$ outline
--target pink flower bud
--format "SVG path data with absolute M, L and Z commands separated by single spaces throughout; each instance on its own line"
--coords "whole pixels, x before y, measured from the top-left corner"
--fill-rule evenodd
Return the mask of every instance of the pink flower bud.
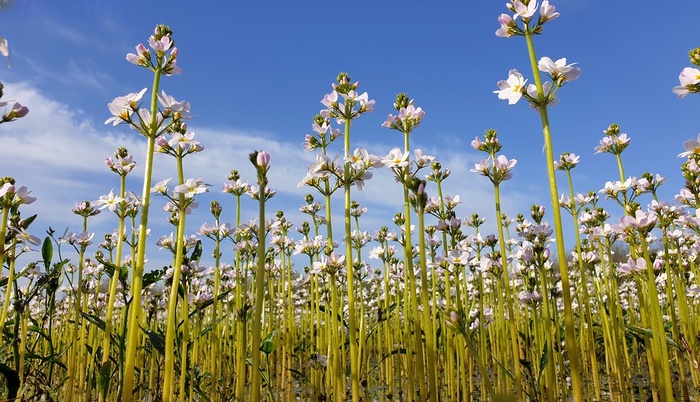
M 270 161 L 270 155 L 267 151 L 262 151 L 257 154 L 256 159 L 256 164 L 258 167 L 265 168 L 267 167 Z

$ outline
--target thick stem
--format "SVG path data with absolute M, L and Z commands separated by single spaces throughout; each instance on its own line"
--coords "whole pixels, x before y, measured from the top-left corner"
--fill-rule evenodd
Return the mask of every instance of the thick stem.
M 344 186 L 344 195 L 345 217 L 344 222 L 345 232 L 346 254 L 347 293 L 348 301 L 349 325 L 349 348 L 351 368 L 351 393 L 353 402 L 360 402 L 360 357 L 358 351 L 359 346 L 357 342 L 357 329 L 355 291 L 353 261 L 351 217 L 350 212 L 351 208 L 350 175 L 350 120 L 345 120 L 344 147 L 344 155 L 345 157 L 343 182 Z
M 554 164 L 554 160 L 551 135 L 546 105 L 542 104 L 544 100 L 544 93 L 541 78 L 537 66 L 537 61 L 531 33 L 528 28 L 525 33 L 529 56 L 538 94 L 539 110 L 541 120 L 545 147 L 545 156 L 547 168 L 557 250 L 557 257 L 562 286 L 562 293 L 564 305 L 566 349 L 570 364 L 570 374 L 572 385 L 572 395 L 575 402 L 583 402 L 583 386 L 581 376 L 579 358 L 579 351 L 577 346 L 575 330 L 575 322 L 572 307 L 572 301 L 567 262 L 567 255 L 565 247 L 557 185 Z
M 261 392 L 260 386 L 261 378 L 260 368 L 261 354 L 259 348 L 261 344 L 261 338 L 262 324 L 261 320 L 264 307 L 265 271 L 266 232 L 265 225 L 265 191 L 266 183 L 263 181 L 259 181 L 259 218 L 256 273 L 255 277 L 256 299 L 254 310 L 254 318 L 253 320 L 251 354 L 252 358 L 251 381 L 250 389 L 251 401 L 259 401 Z
M 129 314 L 124 370 L 124 382 L 122 394 L 122 402 L 131 402 L 134 386 L 134 381 L 136 350 L 139 344 L 140 332 L 141 295 L 148 231 L 148 220 L 150 204 L 150 194 L 156 134 L 158 130 L 157 113 L 157 95 L 161 74 L 158 68 L 155 73 L 152 91 L 150 132 L 146 133 L 147 145 L 144 178 L 142 194 L 142 205 L 136 258 L 133 267 L 131 293 L 131 306 Z

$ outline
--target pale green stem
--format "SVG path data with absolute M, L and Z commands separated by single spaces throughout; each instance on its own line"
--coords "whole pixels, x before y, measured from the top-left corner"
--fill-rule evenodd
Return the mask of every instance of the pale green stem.
M 66 384 L 64 390 L 64 400 L 70 400 L 70 397 L 75 394 L 81 395 L 80 390 L 81 386 L 79 383 L 77 393 L 74 388 L 76 383 L 76 371 L 78 368 L 81 351 L 81 347 L 84 340 L 80 338 L 79 333 L 82 321 L 81 312 L 82 288 L 85 247 L 80 246 L 78 258 L 79 260 L 77 268 L 78 274 L 77 284 L 75 284 L 75 298 L 73 302 L 73 322 L 71 339 L 73 343 L 70 348 L 68 359 L 68 370 Z M 87 218 L 83 218 L 83 231 L 87 231 Z
M 236 386 L 235 390 L 236 400 L 244 400 L 246 381 L 246 358 L 247 336 L 247 311 L 245 315 L 241 313 L 244 308 L 245 286 L 245 282 L 243 279 L 244 271 L 241 266 L 242 262 L 241 256 L 238 250 L 235 255 L 236 282 L 235 297 L 237 311 L 236 324 L 236 338 L 235 342 L 236 364 Z M 236 195 L 236 229 L 240 226 L 241 216 L 241 209 L 240 196 Z
M 673 384 L 671 380 L 669 357 L 666 339 L 665 328 L 661 312 L 656 284 L 656 277 L 651 259 L 647 242 L 644 233 L 640 233 L 640 238 L 642 251 L 647 267 L 647 284 L 648 300 L 651 316 L 653 336 L 652 341 L 654 353 L 654 361 L 657 370 L 659 383 L 659 392 L 662 402 L 667 402 L 674 401 L 673 390 Z
M 416 284 L 413 261 L 413 247 L 411 229 L 411 211 L 409 199 L 409 191 L 407 184 L 409 177 L 409 170 L 406 166 L 402 172 L 404 199 L 404 231 L 405 235 L 404 248 L 404 273 L 408 274 L 408 279 L 407 296 L 411 310 L 407 322 L 413 322 L 413 330 L 415 361 L 415 378 L 417 378 L 419 386 L 419 395 L 422 400 L 427 400 L 427 393 L 425 381 L 425 370 L 421 323 L 420 314 L 418 306 Z M 404 152 L 410 152 L 409 133 L 404 133 Z
M 344 199 L 345 213 L 344 224 L 345 228 L 347 289 L 349 322 L 348 328 L 349 336 L 349 349 L 351 368 L 351 396 L 353 402 L 360 402 L 360 357 L 358 352 L 359 346 L 357 342 L 358 337 L 356 311 L 355 291 L 353 261 L 351 217 L 350 212 L 351 205 L 350 178 L 350 163 L 348 159 L 350 156 L 350 119 L 345 120 L 344 143 L 344 154 L 346 162 L 344 164 Z
M 151 97 L 151 113 L 150 132 L 146 133 L 147 141 L 147 146 L 142 197 L 142 204 L 136 258 L 134 262 L 131 290 L 131 307 L 129 312 L 124 371 L 124 382 L 122 396 L 122 402 L 131 402 L 134 388 L 134 382 L 136 351 L 140 343 L 140 330 L 141 296 L 148 230 L 148 218 L 150 206 L 150 194 L 156 134 L 158 129 L 157 114 L 157 95 L 162 71 L 158 68 L 155 73 Z
M 218 232 L 216 233 L 214 253 L 215 263 L 215 273 L 213 291 L 211 324 L 211 340 L 212 344 L 210 350 L 210 367 L 212 378 L 217 379 L 219 378 L 220 359 L 217 357 L 220 356 L 220 343 L 218 327 L 220 304 L 218 299 L 220 291 L 220 256 L 221 258 L 220 246 L 221 240 Z M 215 227 L 219 228 L 219 221 L 217 218 L 215 222 Z
M 593 376 L 594 390 L 597 399 L 601 400 L 601 393 L 600 382 L 598 372 L 598 362 L 596 354 L 593 333 L 593 320 L 590 305 L 591 300 L 588 291 L 588 282 L 587 275 L 583 260 L 581 242 L 578 219 L 578 208 L 576 205 L 571 170 L 566 170 L 569 189 L 569 194 L 572 205 L 571 211 L 573 219 L 576 247 L 578 258 L 579 274 L 580 278 L 579 287 L 582 291 L 582 303 L 584 307 L 584 313 L 587 324 L 582 336 L 584 338 L 587 349 L 586 353 L 591 364 L 591 371 Z
M 673 287 L 676 278 L 671 269 L 671 264 L 669 256 L 669 244 L 672 244 L 667 235 L 667 228 L 663 228 L 664 260 L 664 266 L 667 278 L 666 283 L 666 295 L 669 305 L 668 311 L 671 317 L 672 327 L 672 335 L 674 340 L 678 342 L 680 338 L 680 330 L 676 310 L 673 303 L 674 297 Z M 686 373 L 684 357 L 682 349 L 676 349 L 675 353 L 678 366 L 679 376 L 679 382 L 683 400 L 687 401 L 690 400 L 688 391 Z M 679 305 L 679 312 L 681 311 Z M 679 289 L 683 289 L 681 286 Z
M 429 284 L 427 270 L 425 232 L 424 211 L 424 207 L 419 207 L 418 214 L 419 255 L 420 259 L 421 283 L 422 321 L 421 326 L 425 334 L 425 338 L 427 359 L 427 365 L 429 385 L 429 396 L 431 402 L 438 402 L 437 364 L 437 347 L 435 339 L 436 335 L 434 330 L 431 309 L 429 300 L 428 285 Z M 420 203 L 420 199 L 416 202 Z
M 258 233 L 257 256 L 257 264 L 255 277 L 256 299 L 254 310 L 251 351 L 252 361 L 250 391 L 251 401 L 260 401 L 261 387 L 260 389 L 261 377 L 260 369 L 261 353 L 259 349 L 261 345 L 261 338 L 262 324 L 261 320 L 264 307 L 265 273 L 266 230 L 265 225 L 265 188 L 267 183 L 263 180 L 259 180 L 259 222 Z
M 0 222 L 0 271 L 2 270 L 5 259 L 5 251 L 9 254 L 13 253 L 15 251 L 9 248 L 5 250 L 5 245 L 7 225 L 10 206 L 5 204 L 2 209 L 2 222 Z M 5 296 L 2 308 L 2 312 L 0 314 L 0 325 L 5 325 L 7 317 L 14 278 L 14 264 L 10 264 L 10 271 L 8 275 L 8 279 L 5 291 Z
M 174 372 L 175 360 L 175 332 L 177 324 L 177 306 L 179 295 L 178 291 L 180 284 L 180 280 L 184 256 L 186 219 L 186 199 L 184 193 L 179 193 L 177 221 L 177 227 L 175 235 L 175 254 L 173 264 L 173 270 L 171 287 L 168 302 L 168 311 L 165 338 L 165 361 L 163 387 L 163 402 L 173 401 L 175 388 Z M 184 184 L 184 174 L 182 162 L 182 157 L 177 157 L 178 185 Z M 186 371 L 187 355 L 181 355 L 181 369 L 183 375 Z M 182 318 L 185 322 L 183 326 L 183 336 L 185 336 L 188 317 L 186 313 Z M 184 293 L 184 298 L 187 298 L 187 293 Z M 186 339 L 181 341 L 186 343 Z
M 558 261 L 562 287 L 562 293 L 564 305 L 566 347 L 570 365 L 570 374 L 572 385 L 572 395 L 575 402 L 583 402 L 583 386 L 581 376 L 579 358 L 579 352 L 576 341 L 575 322 L 572 307 L 572 298 L 568 273 L 567 260 L 558 194 L 554 165 L 554 161 L 550 128 L 546 106 L 541 104 L 538 108 L 541 118 L 545 147 L 545 157 L 549 181 L 550 197 L 551 197 Z M 537 61 L 531 32 L 527 28 L 525 34 L 531 66 L 538 94 L 538 102 L 544 102 L 544 93 L 540 74 L 537 65 Z
M 620 177 L 621 182 L 623 182 L 626 180 L 624 170 L 623 164 L 621 158 L 621 154 L 617 153 L 619 154 L 616 154 L 616 158 L 618 166 Z
M 496 213 L 496 223 L 499 239 L 499 244 L 501 256 L 502 280 L 504 288 L 504 293 L 503 297 L 505 300 L 506 310 L 508 314 L 508 320 L 512 358 L 514 363 L 513 370 L 513 374 L 515 379 L 516 395 L 519 401 L 523 401 L 524 397 L 522 383 L 522 374 L 519 363 L 520 353 L 518 342 L 518 336 L 516 324 L 518 320 L 517 319 L 515 310 L 513 306 L 513 301 L 512 292 L 510 287 L 509 268 L 507 259 L 506 242 L 503 231 L 501 205 L 500 186 L 495 183 L 494 190 Z
M 123 249 L 123 239 L 125 231 L 125 217 L 123 214 L 126 202 L 122 200 L 119 218 L 118 237 L 117 241 L 116 256 L 114 263 L 115 268 L 110 283 L 109 293 L 105 321 L 105 326 L 104 337 L 102 347 L 102 359 L 101 364 L 103 365 L 109 362 L 111 343 L 111 336 L 113 329 L 113 322 L 114 307 L 119 280 Z M 120 178 L 120 197 L 124 200 L 126 193 L 126 176 L 122 175 Z M 99 402 L 104 402 L 110 388 L 107 386 L 104 392 L 100 392 L 99 398 Z

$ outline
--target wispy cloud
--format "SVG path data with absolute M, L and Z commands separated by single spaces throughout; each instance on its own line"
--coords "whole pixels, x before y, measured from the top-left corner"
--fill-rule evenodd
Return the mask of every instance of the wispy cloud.
M 140 194 L 145 140 L 136 133 L 122 127 L 103 126 L 101 122 L 73 110 L 67 105 L 50 98 L 26 83 L 7 85 L 5 92 L 30 107 L 30 115 L 13 123 L 0 125 L 2 175 L 14 176 L 18 185 L 26 185 L 39 200 L 25 209 L 26 214 L 38 213 L 36 231 L 51 226 L 60 231 L 68 227 L 80 228 L 80 218 L 69 212 L 77 201 L 95 200 L 112 189 L 118 190 L 118 178 L 104 167 L 104 159 L 123 146 L 130 150 L 139 164 L 129 178 L 130 190 Z M 270 186 L 279 193 L 270 204 L 270 217 L 278 209 L 283 209 L 288 219 L 298 227 L 308 217 L 297 210 L 309 192 L 320 200 L 321 196 L 309 187 L 298 188 L 297 183 L 305 176 L 308 164 L 314 160 L 314 155 L 303 151 L 299 141 L 280 140 L 274 134 L 226 128 L 198 128 L 195 120 L 190 125 L 197 133 L 197 138 L 205 147 L 204 152 L 185 158 L 185 177 L 200 178 L 212 185 L 210 193 L 198 199 L 200 207 L 188 220 L 191 224 L 187 232 L 192 233 L 204 222 L 212 220 L 208 212 L 209 203 L 215 199 L 225 205 L 226 216 L 232 221 L 231 198 L 219 191 L 231 169 L 239 170 L 244 180 L 255 181 L 255 172 L 247 156 L 254 150 L 266 150 L 272 154 L 272 168 L 270 172 Z M 489 180 L 468 171 L 481 156 L 465 147 L 456 147 L 438 154 L 443 166 L 452 168 L 452 176 L 444 182 L 444 194 L 461 195 L 463 202 L 457 209 L 458 216 L 467 217 L 476 212 L 489 220 L 484 228 L 486 232 L 495 231 L 493 189 Z M 392 227 L 391 219 L 396 212 L 403 211 L 402 190 L 389 169 L 378 169 L 363 192 L 354 191 L 353 198 L 370 209 L 362 221 L 363 229 L 372 232 L 382 226 Z M 503 210 L 511 216 L 518 212 L 527 212 L 531 203 L 540 202 L 534 194 L 521 188 L 514 181 L 503 183 Z M 159 210 L 166 201 L 157 197 L 153 201 L 154 239 L 173 230 L 166 224 L 167 214 Z M 164 155 L 156 155 L 153 181 L 175 176 L 174 159 Z M 104 213 L 92 220 L 91 228 L 99 233 L 112 232 L 117 220 L 111 213 Z M 341 232 L 343 212 L 341 190 L 334 197 L 334 217 L 336 234 Z M 255 202 L 245 198 L 243 222 L 255 218 Z M 429 196 L 435 196 L 435 187 L 429 187 Z

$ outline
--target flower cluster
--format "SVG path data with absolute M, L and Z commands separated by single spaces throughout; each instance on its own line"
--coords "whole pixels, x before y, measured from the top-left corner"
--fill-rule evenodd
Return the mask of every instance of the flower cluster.
M 497 18 L 501 26 L 496 32 L 496 36 L 503 37 L 521 36 L 525 34 L 525 30 L 529 30 L 536 34 L 542 33 L 542 27 L 545 23 L 558 17 L 560 14 L 555 11 L 555 7 L 549 4 L 548 0 L 543 1 L 539 9 L 540 13 L 537 22 L 534 26 L 530 26 L 533 17 L 537 10 L 537 1 L 531 0 L 516 0 L 511 3 L 506 4 L 507 8 L 514 13 L 512 17 L 508 14 L 502 14 Z M 523 21 L 525 27 L 520 27 L 517 22 L 519 18 Z
M 599 146 L 595 147 L 596 154 L 599 153 L 609 153 L 615 155 L 620 155 L 626 148 L 629 144 L 630 140 L 626 133 L 620 134 L 620 127 L 616 124 L 611 124 L 604 132 L 605 136 L 600 141 Z
M 364 113 L 373 111 L 375 101 L 368 98 L 367 92 L 360 94 L 356 91 L 360 82 L 350 83 L 350 76 L 346 73 L 340 73 L 337 78 L 338 84 L 333 84 L 333 90 L 330 94 L 325 95 L 321 102 L 325 107 L 320 113 L 323 117 L 330 118 L 335 118 L 338 124 L 342 124 L 355 118 Z M 340 102 L 341 98 L 345 103 Z
M 679 76 L 680 85 L 673 88 L 673 91 L 680 99 L 691 93 L 700 93 L 700 69 L 691 67 L 685 67 L 681 72 Z M 689 56 L 691 63 L 700 68 L 700 47 L 689 51 Z
M 174 41 L 171 39 L 172 31 L 167 25 L 161 24 L 155 27 L 154 34 L 147 40 L 151 50 L 146 48 L 143 44 L 136 45 L 136 53 L 129 53 L 126 57 L 127 61 L 135 65 L 144 67 L 154 71 L 160 70 L 164 75 L 176 75 L 181 73 L 182 69 L 176 65 L 177 59 L 179 53 Z

